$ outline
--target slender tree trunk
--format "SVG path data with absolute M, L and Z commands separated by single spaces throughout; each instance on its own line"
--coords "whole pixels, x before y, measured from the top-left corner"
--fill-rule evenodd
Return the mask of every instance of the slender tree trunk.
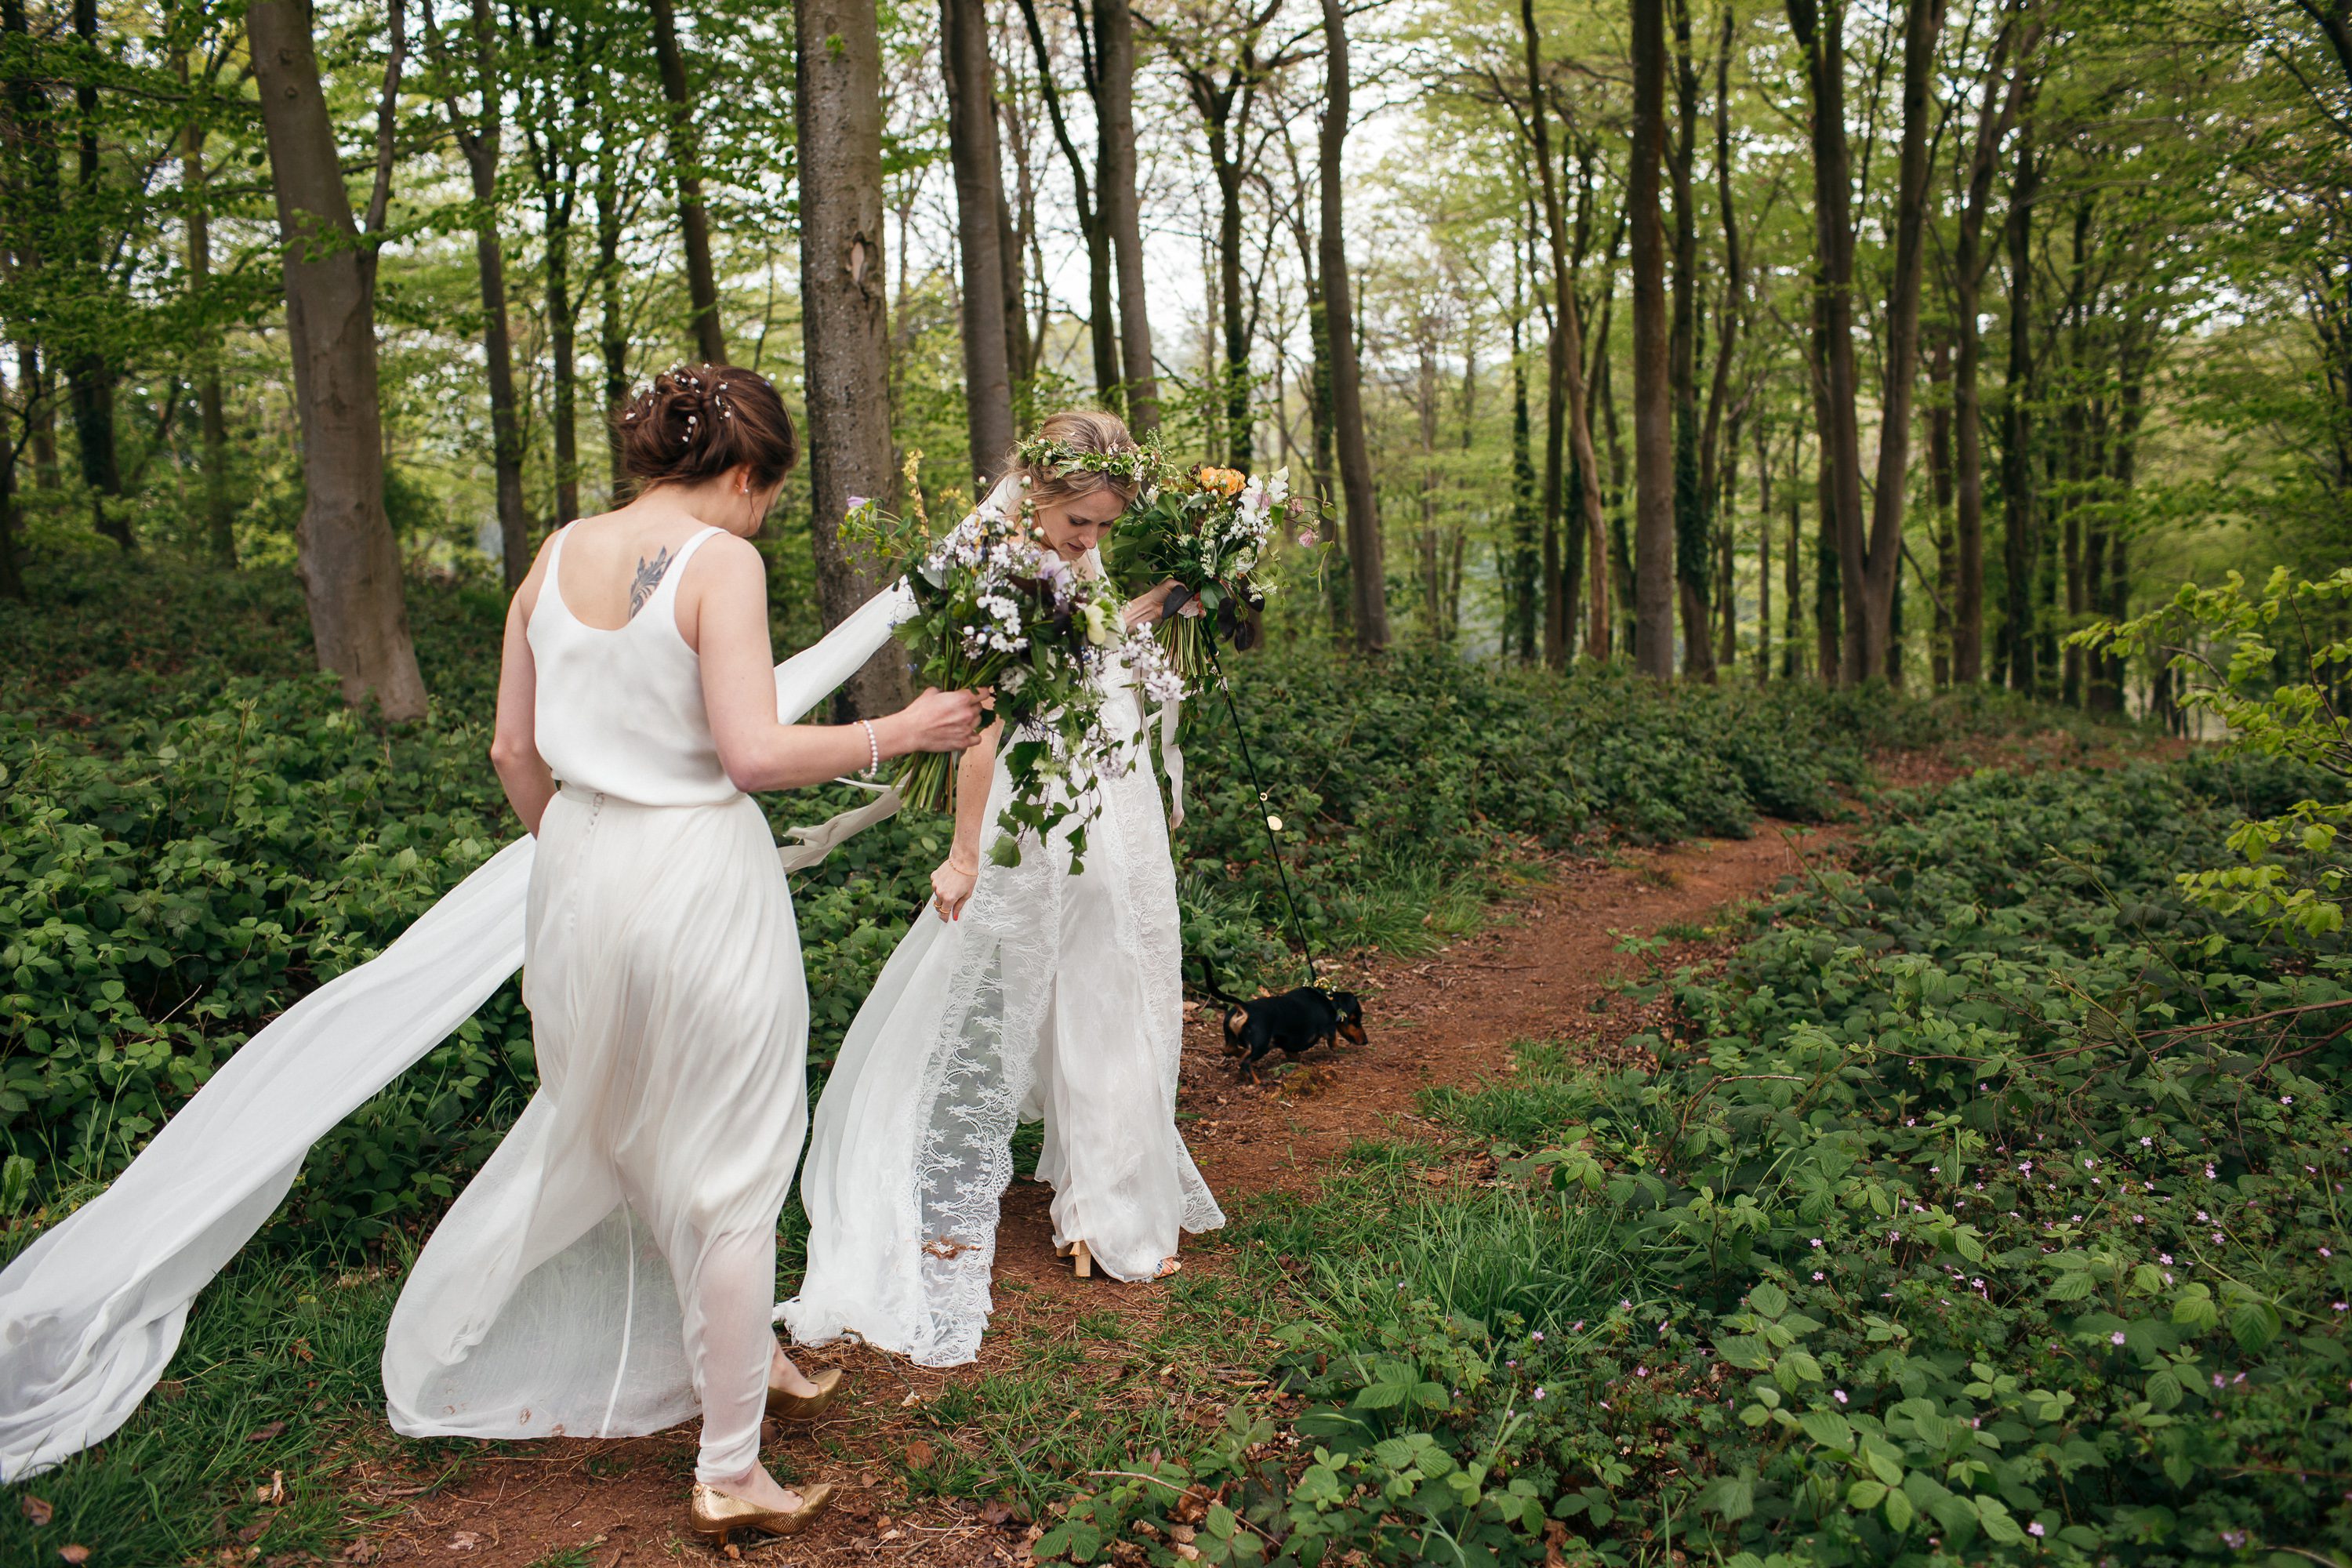
M 1664 20 L 1659 0 L 1633 0 L 1632 39 L 1634 120 L 1627 200 L 1632 209 L 1631 259 L 1634 320 L 1634 416 L 1636 462 L 1635 584 L 1635 664 L 1640 672 L 1662 679 L 1674 674 L 1673 639 L 1675 601 L 1675 553 L 1672 402 L 1665 237 L 1659 206 L 1661 162 L 1665 138 Z
M 1223 332 L 1223 397 L 1226 441 L 1225 462 L 1244 473 L 1254 468 L 1254 421 L 1249 334 L 1243 282 L 1243 146 L 1248 129 L 1228 112 L 1209 118 L 1208 153 L 1219 191 L 1216 251 Z
M 561 222 L 551 219 L 545 235 L 547 311 L 551 357 L 552 441 L 556 470 L 556 526 L 561 527 L 580 516 L 579 457 L 577 447 L 577 305 L 572 299 L 570 268 L 571 226 L 567 214 Z
M 1829 517 L 1837 548 L 1844 643 L 1837 668 L 1844 684 L 1860 684 L 1873 667 L 1864 643 L 1864 519 L 1862 497 L 1853 337 L 1853 233 L 1844 100 L 1843 0 L 1786 0 L 1786 9 L 1805 58 L 1810 96 L 1817 265 L 1822 302 L 1822 441 L 1829 484 Z
M 1544 656 L 1548 667 L 1565 668 L 1573 613 L 1562 556 L 1563 462 L 1570 455 L 1597 565 L 1602 513 L 1583 372 L 1583 344 L 1578 301 L 1569 259 L 1569 226 L 1550 148 L 1549 97 L 1532 0 L 1521 0 L 1520 14 L 1529 87 L 1528 121 L 1544 209 L 1556 317 L 1548 360 L 1548 401 L 1542 523 L 1545 618 Z M 1588 626 L 1593 647 L 1605 651 L 1609 635 L 1606 597 L 1598 569 L 1591 573 L 1594 597 Z
M 2004 87 L 2000 80 L 2011 42 L 2012 21 L 1998 34 L 1986 79 L 1984 102 L 1956 230 L 1953 256 L 1953 310 L 1956 333 L 1953 403 L 1957 583 L 1953 610 L 1952 679 L 1958 685 L 1973 685 L 1983 679 L 1983 432 L 1980 391 L 1981 336 L 1979 323 L 1980 290 L 1986 266 L 1982 244 L 2000 144 L 2015 121 L 2026 84 L 2030 56 L 2039 36 L 2039 23 L 2032 24 L 2018 49 L 2018 63 Z
M 1358 648 L 1370 653 L 1385 648 L 1390 641 L 1382 538 L 1365 433 L 1359 360 L 1345 243 L 1343 154 L 1350 110 L 1349 58 L 1343 0 L 1321 0 L 1326 33 L 1327 98 L 1318 137 L 1319 228 L 1318 260 L 1330 345 L 1334 425 L 1345 507 L 1351 591 L 1351 616 Z
M 1139 436 L 1158 427 L 1160 418 L 1140 228 L 1133 101 L 1135 55 L 1133 16 L 1128 0 L 1099 0 L 1093 15 L 1099 87 L 1097 99 L 1098 145 L 1097 166 L 1103 217 L 1116 261 L 1124 399 L 1129 428 Z
M 117 438 L 115 393 L 118 372 L 102 349 L 90 342 L 67 357 L 67 374 L 83 479 L 90 491 L 94 527 L 126 552 L 136 550 L 137 542 L 126 511 L 105 504 L 123 494 Z M 103 226 L 98 211 L 102 176 L 98 128 L 98 87 L 86 74 L 75 86 L 78 156 L 76 258 L 82 287 L 93 290 L 106 289 L 100 247 Z M 73 0 L 72 25 L 77 40 L 93 53 L 99 48 L 97 0 Z
M 842 542 L 838 529 L 854 499 L 888 497 L 896 485 L 891 438 L 882 180 L 881 50 L 875 0 L 797 0 L 795 10 L 795 106 L 802 223 L 800 258 L 813 531 L 820 614 L 827 627 L 836 626 L 890 579 L 885 565 Z M 847 685 L 844 705 L 850 715 L 873 717 L 902 706 L 909 690 L 906 660 L 887 647 Z
M 627 364 L 628 339 L 622 295 L 619 254 L 622 234 L 617 151 L 610 125 L 601 127 L 594 192 L 599 306 L 599 350 L 602 363 L 604 421 L 609 471 L 609 504 L 617 506 L 628 499 L 629 482 L 624 465 L 619 422 L 631 393 Z
M 1800 630 L 1802 585 L 1801 536 L 1803 489 L 1800 480 L 1803 431 L 1801 423 L 1791 433 L 1789 453 L 1789 469 L 1783 490 L 1786 519 L 1783 561 L 1783 632 L 1781 648 L 1781 676 L 1792 681 L 1803 673 Z
M 1718 632 L 1715 663 L 1718 672 L 1727 674 L 1734 666 L 1737 649 L 1737 609 L 1735 548 L 1741 413 L 1733 412 L 1720 493 L 1709 489 L 1717 559 L 1715 606 Z M 1711 437 L 1702 456 L 1712 457 Z
M 1757 464 L 1759 501 L 1758 631 L 1755 659 L 1758 685 L 1767 685 L 1771 679 L 1775 647 L 1772 631 L 1772 537 L 1774 521 L 1769 421 L 1759 418 L 1756 426 L 1754 453 Z
M 0 597 L 22 602 L 27 597 L 20 565 L 16 476 L 19 452 L 15 444 L 13 424 L 4 416 L 0 416 Z
M 473 0 L 472 21 L 476 86 L 483 100 L 478 122 L 467 116 L 457 101 L 457 67 L 444 47 L 435 17 L 435 0 L 425 0 L 423 16 L 452 130 L 469 173 L 477 215 L 475 235 L 480 294 L 484 315 L 483 337 L 492 432 L 494 480 L 506 588 L 512 594 L 530 570 L 532 552 L 522 480 L 522 458 L 502 243 L 499 232 L 498 180 L 503 138 L 502 92 L 497 57 L 499 36 L 489 0 Z
M 989 22 L 983 0 L 940 0 L 942 61 L 949 98 L 949 142 L 957 200 L 959 251 L 962 281 L 961 314 L 971 471 L 992 483 L 1014 440 L 1010 349 L 1005 331 L 1006 270 L 1000 218 L 1002 173 L 989 53 Z
M 657 68 L 669 120 L 668 149 L 677 181 L 680 228 L 688 275 L 692 331 L 698 358 L 710 364 L 728 363 L 726 335 L 717 289 L 688 75 L 677 35 L 674 0 L 649 0 Z
M 2036 687 L 2031 590 L 2034 564 L 2031 402 L 2032 383 L 2031 225 L 2039 176 L 2032 146 L 2033 123 L 2029 112 L 2021 122 L 2015 156 L 2015 172 L 2006 238 L 2009 254 L 2009 352 L 2003 400 L 2001 474 L 2004 513 L 2004 620 L 2001 649 L 2010 689 L 2031 693 Z
M 203 455 L 202 478 L 206 540 L 213 557 L 224 565 L 236 564 L 233 527 L 235 509 L 227 483 L 227 446 L 217 334 L 204 327 L 194 379 Z M 190 301 L 202 313 L 210 285 L 210 239 L 206 172 L 203 158 L 204 129 L 193 117 L 181 130 L 182 184 L 185 212 L 186 262 Z M 174 57 L 175 71 L 184 86 L 191 83 L 187 57 L 184 50 Z
M 1928 142 L 1934 110 L 1929 99 L 1945 0 L 1906 0 L 1895 257 L 1886 310 L 1885 373 L 1878 458 L 1869 535 L 1864 553 L 1864 668 L 1876 670 L 1885 665 L 1893 634 L 1892 618 L 1901 564 L 1904 515 L 1907 498 L 1911 416 L 1915 400 L 1928 188 Z
M 1938 590 L 1931 650 L 1931 678 L 1937 689 L 1950 685 L 1956 625 L 1951 609 L 1958 587 L 1957 552 L 1953 528 L 1954 479 L 1952 456 L 1951 353 L 1948 342 L 1940 332 L 1927 369 L 1931 392 L 1927 413 L 1927 455 L 1937 557 Z
M 1696 381 L 1699 324 L 1696 223 L 1691 177 L 1695 153 L 1697 89 L 1696 63 L 1693 57 L 1688 0 L 1671 0 L 1676 118 L 1667 158 L 1674 217 L 1669 372 L 1672 383 L 1676 580 L 1682 619 L 1685 679 L 1713 680 L 1709 592 L 1712 566 L 1710 491 L 1700 464 Z
M 1515 245 L 1510 327 L 1512 404 L 1513 548 L 1509 590 L 1510 620 L 1506 637 L 1507 648 L 1515 633 L 1520 660 L 1532 663 L 1538 653 L 1537 615 L 1541 596 L 1538 577 L 1540 563 L 1538 542 L 1538 514 L 1532 452 L 1532 428 L 1524 341 L 1527 275 L 1531 258 L 1521 247 Z
M 1018 0 L 1038 66 L 1038 84 L 1057 144 L 1071 174 L 1076 218 L 1088 258 L 1089 335 L 1097 394 L 1108 406 L 1117 406 L 1120 380 L 1118 335 L 1113 303 L 1113 248 L 1108 227 L 1066 122 L 1057 75 L 1034 0 Z M 1101 89 L 1099 61 L 1089 60 L 1085 75 L 1100 117 Z
M 245 16 L 267 139 L 284 261 L 289 339 L 301 426 L 307 504 L 297 534 L 297 571 L 305 589 L 319 663 L 341 677 L 344 698 L 355 705 L 372 697 L 394 722 L 421 719 L 428 705 L 405 619 L 400 558 L 383 508 L 372 247 L 354 224 L 310 38 L 309 7 L 299 0 L 254 0 Z

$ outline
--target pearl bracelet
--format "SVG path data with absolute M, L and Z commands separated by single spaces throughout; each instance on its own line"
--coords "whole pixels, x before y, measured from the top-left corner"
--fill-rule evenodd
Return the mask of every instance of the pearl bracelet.
M 877 737 L 872 722 L 862 719 L 857 721 L 864 729 L 869 745 L 870 760 L 868 765 L 862 775 L 870 779 L 878 773 L 881 759 Z

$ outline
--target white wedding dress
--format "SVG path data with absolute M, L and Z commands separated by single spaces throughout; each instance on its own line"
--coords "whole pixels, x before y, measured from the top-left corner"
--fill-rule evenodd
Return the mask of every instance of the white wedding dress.
M 1013 1173 L 1010 1141 L 1018 1113 L 1043 1114 L 1046 1126 L 1039 1176 L 1053 1184 L 1056 1245 L 1085 1239 L 1098 1264 L 1118 1279 L 1149 1279 L 1177 1249 L 1180 1230 L 1199 1233 L 1224 1223 L 1174 1123 L 1181 1021 L 1180 927 L 1172 864 L 1160 796 L 1142 746 L 1143 713 L 1132 677 L 1115 665 L 1103 712 L 1127 765 L 1095 784 L 1100 798 L 1080 875 L 1071 876 L 1068 840 L 1026 844 L 1018 867 L 983 863 L 972 896 L 955 922 L 927 909 L 895 951 L 855 1021 L 819 1099 L 801 1192 L 812 1227 L 802 1291 L 777 1310 L 797 1342 L 821 1343 L 850 1334 L 927 1365 L 956 1365 L 974 1360 L 989 1313 L 999 1200 Z M 1010 784 L 1000 755 L 988 808 L 989 833 Z
M 645 612 L 614 633 L 579 626 L 544 592 L 532 627 L 541 693 L 541 745 L 571 789 L 549 808 L 541 840 L 516 839 L 450 891 L 381 954 L 314 990 L 243 1045 L 102 1194 L 50 1227 L 0 1273 L 0 1480 L 16 1482 L 102 1440 L 126 1422 L 172 1359 L 193 1300 L 282 1202 L 312 1143 L 455 1029 L 510 977 L 527 952 L 543 1089 L 434 1236 L 404 1291 L 383 1359 L 394 1422 L 401 1430 L 497 1436 L 641 1434 L 704 1409 L 703 1473 L 746 1468 L 755 1447 L 769 1345 L 774 1223 L 801 1137 L 806 1000 L 788 892 L 765 820 L 706 756 L 699 688 L 668 602 L 683 564 Z M 875 655 L 912 604 L 902 586 L 880 595 L 776 672 L 778 720 L 794 722 Z

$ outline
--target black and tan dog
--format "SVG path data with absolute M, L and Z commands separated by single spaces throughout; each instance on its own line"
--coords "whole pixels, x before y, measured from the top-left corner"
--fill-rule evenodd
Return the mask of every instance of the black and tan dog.
M 1206 994 L 1224 1006 L 1223 1029 L 1228 1053 L 1243 1058 L 1237 1077 L 1254 1079 L 1262 1059 L 1278 1048 L 1294 1059 L 1316 1046 L 1332 1044 L 1339 1037 L 1360 1046 L 1367 1043 L 1360 998 L 1353 992 L 1333 991 L 1318 985 L 1303 986 L 1278 994 L 1244 1000 L 1234 997 L 1220 987 L 1206 957 L 1200 960 Z

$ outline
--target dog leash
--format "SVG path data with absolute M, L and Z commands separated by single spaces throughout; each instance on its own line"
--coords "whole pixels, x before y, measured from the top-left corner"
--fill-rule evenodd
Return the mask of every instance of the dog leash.
M 1292 931 L 1304 956 L 1311 985 L 1323 989 L 1314 951 L 1306 932 L 1286 874 L 1286 868 L 1269 811 L 1269 795 L 1257 776 L 1232 691 L 1217 655 L 1214 630 L 1203 639 L 1216 681 L 1234 725 L 1236 741 L 1257 802 L 1259 818 L 1265 832 L 1289 915 Z

